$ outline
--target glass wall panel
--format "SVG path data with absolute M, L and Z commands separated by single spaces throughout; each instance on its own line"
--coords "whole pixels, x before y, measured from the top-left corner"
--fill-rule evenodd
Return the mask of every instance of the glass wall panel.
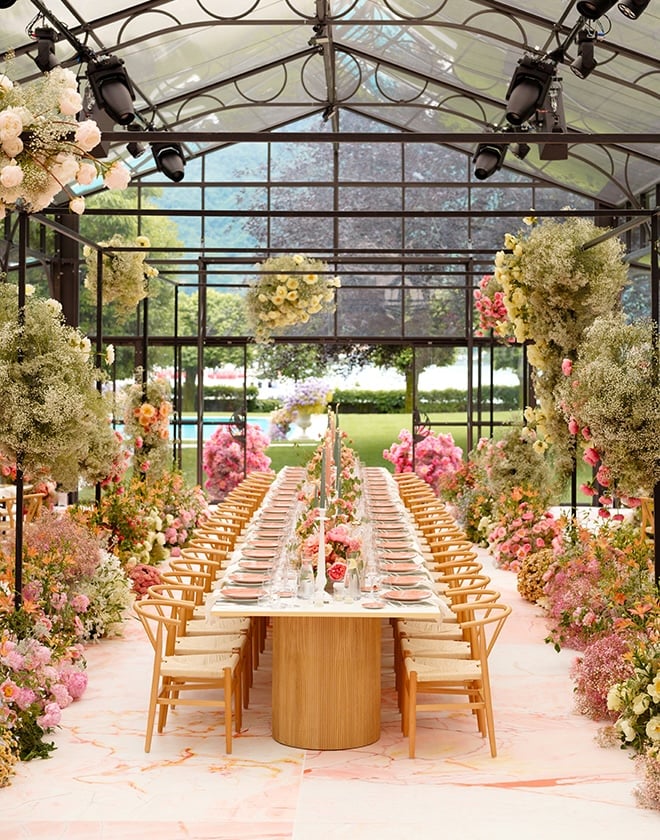
M 402 293 L 400 289 L 361 289 L 341 288 L 338 293 L 337 317 L 339 336 L 393 337 L 402 335 L 401 314 Z

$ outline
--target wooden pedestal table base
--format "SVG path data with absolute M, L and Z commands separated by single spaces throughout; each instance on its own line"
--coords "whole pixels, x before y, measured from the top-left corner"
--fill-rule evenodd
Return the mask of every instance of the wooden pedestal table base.
M 379 617 L 320 617 L 273 617 L 272 731 L 274 739 L 286 745 L 306 749 L 350 749 L 373 743 L 380 738 L 381 670 L 381 621 Z

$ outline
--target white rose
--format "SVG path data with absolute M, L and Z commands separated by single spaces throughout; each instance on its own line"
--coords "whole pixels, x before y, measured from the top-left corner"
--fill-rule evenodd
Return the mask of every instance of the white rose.
M 2 148 L 6 155 L 11 158 L 14 158 L 23 151 L 24 147 L 22 139 L 17 136 L 6 137 L 2 142 Z
M 78 91 L 67 87 L 61 94 L 59 98 L 58 105 L 62 114 L 70 116 L 77 114 L 82 109 L 82 99 Z
M 47 306 L 53 314 L 58 315 L 62 312 L 62 306 L 60 302 L 54 299 L 50 298 L 46 300 Z
M 633 700 L 632 705 L 632 709 L 635 715 L 640 715 L 644 713 L 648 708 L 650 703 L 650 698 L 648 694 L 637 694 Z
M 115 359 L 115 349 L 113 344 L 108 344 L 106 348 L 105 359 L 108 366 L 112 365 Z
M 0 113 L 0 138 L 3 140 L 10 137 L 14 137 L 20 135 L 23 130 L 23 122 L 20 116 L 13 107 L 8 107 Z
M 85 199 L 81 195 L 70 200 L 69 204 L 69 208 L 74 214 L 78 215 L 82 215 L 85 210 Z
M 79 124 L 76 132 L 75 139 L 76 143 L 85 151 L 89 152 L 97 146 L 101 139 L 101 133 L 95 121 L 91 120 L 85 120 Z
M 115 162 L 106 173 L 104 179 L 104 184 L 110 189 L 117 189 L 122 190 L 126 188 L 130 182 L 131 174 L 127 167 L 122 162 Z
M 646 725 L 645 731 L 647 736 L 650 739 L 655 742 L 660 742 L 660 715 L 657 715 L 650 718 Z
M 91 162 L 82 162 L 79 167 L 76 176 L 76 181 L 82 185 L 90 185 L 96 178 L 98 173 L 96 168 Z
M 35 289 L 34 285 L 30 284 L 26 284 L 25 288 L 25 292 L 26 296 L 31 296 L 35 293 Z
M 6 165 L 0 169 L 0 182 L 4 187 L 11 188 L 18 186 L 23 181 L 24 175 L 23 170 L 15 162 L 10 164 Z
M 0 74 L 0 88 L 5 92 L 7 92 L 13 88 L 13 81 L 3 74 Z

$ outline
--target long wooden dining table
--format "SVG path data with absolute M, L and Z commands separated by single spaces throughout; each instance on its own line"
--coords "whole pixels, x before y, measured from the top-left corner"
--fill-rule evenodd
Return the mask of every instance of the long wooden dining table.
M 239 616 L 268 617 L 272 630 L 272 733 L 275 740 L 289 746 L 306 749 L 348 749 L 367 745 L 379 740 L 381 728 L 381 646 L 382 628 L 392 618 L 435 618 L 448 612 L 446 605 L 431 589 L 431 578 L 425 566 L 423 547 L 416 539 L 408 553 L 418 572 L 417 581 L 423 576 L 428 579 L 428 594 L 417 600 L 408 600 L 410 590 L 404 588 L 376 594 L 372 591 L 351 602 L 337 599 L 325 592 L 310 600 L 300 598 L 293 592 L 256 592 L 252 598 L 246 587 L 237 587 L 236 578 L 243 580 L 247 563 L 248 575 L 261 565 L 247 549 L 238 546 L 217 590 L 209 595 L 209 615 L 221 617 Z M 277 480 L 259 510 L 269 510 L 279 494 Z M 411 525 L 401 507 L 401 526 L 413 537 Z M 387 472 L 382 470 L 391 482 L 390 492 L 398 497 L 397 487 Z M 258 532 L 259 511 L 254 524 Z

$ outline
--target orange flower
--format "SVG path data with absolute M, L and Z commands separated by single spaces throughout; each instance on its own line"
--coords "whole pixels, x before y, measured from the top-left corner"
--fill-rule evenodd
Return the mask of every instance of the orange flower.
M 137 415 L 138 421 L 142 426 L 146 428 L 153 422 L 156 417 L 157 412 L 154 406 L 149 403 L 142 403 L 137 410 Z

